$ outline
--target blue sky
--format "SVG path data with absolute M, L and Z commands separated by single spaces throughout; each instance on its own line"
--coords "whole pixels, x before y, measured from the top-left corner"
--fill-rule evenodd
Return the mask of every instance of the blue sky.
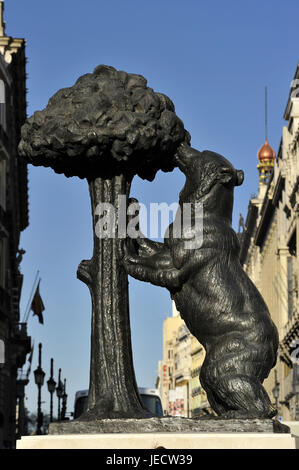
M 36 0 L 5 0 L 6 34 L 27 39 L 28 115 L 46 106 L 48 100 L 59 88 L 72 86 L 80 75 L 91 71 L 99 64 L 113 65 L 116 69 L 144 75 L 153 89 L 166 94 L 174 101 L 178 113 L 192 137 L 192 145 L 200 150 L 209 149 L 220 153 L 245 172 L 245 181 L 241 187 L 236 188 L 233 225 L 237 228 L 239 213 L 246 214 L 250 194 L 257 192 L 257 151 L 264 141 L 264 86 L 268 85 L 269 121 L 269 140 L 276 151 L 280 142 L 284 111 L 291 83 L 299 57 L 298 38 L 299 0 L 267 0 L 259 1 L 215 0 L 210 2 L 195 0 L 126 0 L 97 1 L 93 0 L 54 0 L 47 2 Z M 88 387 L 89 367 L 91 306 L 88 288 L 75 277 L 79 261 L 91 257 L 92 241 L 90 204 L 86 181 L 54 174 L 50 169 L 29 167 L 30 225 L 21 236 L 21 247 L 26 250 L 21 267 L 24 277 L 21 311 L 23 315 L 37 269 L 41 275 L 41 294 L 46 308 L 43 326 L 30 316 L 28 328 L 36 346 L 32 368 L 37 366 L 37 343 L 43 343 L 43 367 L 49 377 L 50 357 L 54 358 L 55 376 L 62 367 L 62 378 L 66 377 L 69 396 L 68 410 L 72 410 L 75 390 Z M 171 312 L 171 302 L 166 290 L 130 279 L 130 306 L 134 363 L 138 385 L 154 387 L 158 361 L 162 356 L 162 322 Z M 172 173 L 159 173 L 153 183 L 136 178 L 133 183 L 131 194 L 142 202 L 176 202 L 184 181 L 183 175 L 177 169 Z M 36 410 L 37 390 L 32 376 L 27 390 L 27 405 L 32 412 Z M 49 410 L 49 393 L 43 387 L 44 412 Z

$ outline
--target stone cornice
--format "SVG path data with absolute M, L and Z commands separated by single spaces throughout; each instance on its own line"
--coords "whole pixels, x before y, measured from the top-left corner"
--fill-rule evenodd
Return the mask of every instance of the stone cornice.
M 284 119 L 288 121 L 290 118 L 291 111 L 292 109 L 293 99 L 294 99 L 292 95 L 293 88 L 292 88 L 289 95 L 288 100 L 284 114 Z M 294 81 L 295 80 L 299 78 L 299 64 L 298 62 L 294 77 Z
M 6 63 L 11 63 L 12 59 L 12 54 L 17 52 L 19 49 L 25 45 L 25 40 L 21 38 L 14 38 L 7 36 L 3 36 L 1 37 L 0 38 L 0 51 L 3 56 Z

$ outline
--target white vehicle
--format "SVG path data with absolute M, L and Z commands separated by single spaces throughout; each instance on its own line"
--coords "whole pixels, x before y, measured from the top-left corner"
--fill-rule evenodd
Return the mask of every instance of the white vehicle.
M 162 416 L 163 414 L 161 400 L 157 389 L 153 389 L 138 387 L 139 394 L 143 404 L 150 412 L 158 416 Z M 78 418 L 86 409 L 87 405 L 88 393 L 88 388 L 87 390 L 83 390 L 76 392 L 75 396 L 74 411 L 74 419 Z
M 140 397 L 144 406 L 152 413 L 158 416 L 163 416 L 162 404 L 161 401 L 158 390 L 156 389 L 145 388 L 139 387 L 138 389 Z
M 89 389 L 85 390 L 77 391 L 75 395 L 74 410 L 74 419 L 78 418 L 85 410 L 87 406 L 88 390 Z

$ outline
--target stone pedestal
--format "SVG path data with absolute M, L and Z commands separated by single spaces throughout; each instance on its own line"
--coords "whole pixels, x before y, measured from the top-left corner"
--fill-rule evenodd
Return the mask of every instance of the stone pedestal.
M 49 435 L 56 435 L 83 434 L 122 433 L 126 434 L 133 433 L 135 434 L 154 433 L 241 433 L 245 432 L 250 433 L 290 433 L 290 428 L 282 424 L 278 421 L 270 419 L 224 419 L 219 417 L 205 418 L 163 417 L 161 418 L 156 417 L 144 419 L 102 419 L 86 421 L 81 419 L 55 423 L 51 423 L 49 427 Z
M 275 420 L 243 419 L 230 419 L 224 420 L 220 418 L 206 419 L 198 419 L 163 417 L 165 418 L 105 420 L 87 421 L 73 421 L 50 424 L 49 435 L 24 437 L 17 443 L 17 449 L 156 449 L 160 447 L 167 449 L 296 449 L 296 442 L 294 437 L 290 432 L 290 428 Z
M 291 434 L 261 433 L 248 433 L 244 432 L 242 433 L 150 433 L 137 434 L 133 433 L 109 434 L 84 434 L 35 436 L 23 437 L 17 444 L 17 449 L 109 449 L 113 450 L 120 449 L 155 449 L 159 448 L 170 449 L 295 449 L 295 439 Z

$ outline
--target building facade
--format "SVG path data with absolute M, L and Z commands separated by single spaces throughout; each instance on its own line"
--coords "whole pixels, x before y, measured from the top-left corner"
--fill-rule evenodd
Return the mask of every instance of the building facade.
M 200 372 L 205 356 L 205 351 L 203 347 L 194 336 L 192 336 L 191 345 L 191 358 L 192 362 L 191 373 L 191 408 L 192 412 L 191 414 L 193 418 L 214 414 L 208 402 L 206 393 L 202 387 L 200 381 Z
M 173 301 L 172 306 L 172 317 L 168 317 L 164 322 L 163 331 L 163 359 L 159 361 L 158 370 L 158 379 L 157 384 L 160 394 L 164 415 L 188 417 L 198 417 L 213 413 L 210 407 L 205 393 L 201 386 L 199 378 L 200 371 L 205 355 L 204 349 L 197 340 L 190 332 L 185 323 L 180 316 Z
M 299 370 L 298 366 L 299 350 L 298 258 L 297 249 L 299 233 L 299 199 L 298 195 L 299 177 L 299 96 L 297 92 L 299 81 L 299 67 L 298 65 L 293 82 L 294 86 L 290 93 L 284 115 L 287 125 L 283 127 L 281 140 L 277 155 L 266 141 L 258 154 L 259 185 L 257 197 L 250 199 L 244 230 L 240 235 L 241 246 L 240 260 L 245 270 L 260 291 L 269 309 L 272 318 L 278 329 L 279 335 L 279 349 L 277 363 L 263 384 L 277 409 L 284 420 L 299 420 L 298 400 L 299 386 Z
M 20 272 L 19 267 L 24 251 L 19 248 L 20 233 L 28 226 L 28 206 L 27 167 L 17 156 L 17 148 L 20 137 L 21 127 L 26 117 L 26 74 L 25 43 L 24 39 L 17 39 L 6 35 L 3 17 L 4 4 L 1 0 L 0 5 L 0 338 L 4 351 L 4 357 L 0 365 L 0 448 L 14 448 L 17 430 L 16 415 L 16 407 L 22 408 L 26 382 L 23 377 L 18 376 L 18 370 L 23 366 L 27 354 L 30 350 L 30 339 L 27 334 L 26 324 L 20 322 L 19 304 L 23 278 Z

